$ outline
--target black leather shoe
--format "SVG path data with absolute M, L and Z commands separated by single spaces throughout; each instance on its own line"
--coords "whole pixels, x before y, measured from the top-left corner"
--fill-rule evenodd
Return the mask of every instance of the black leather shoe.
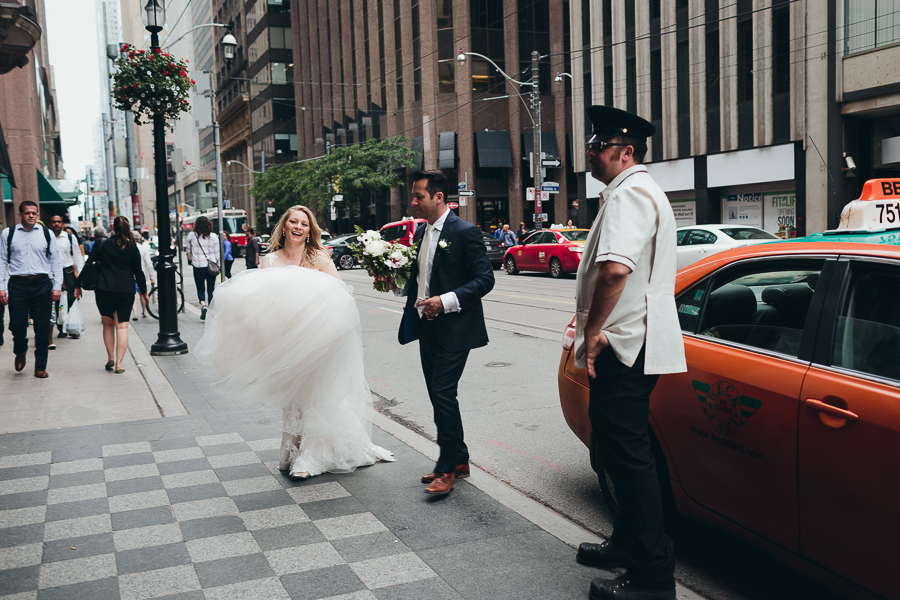
M 675 600 L 676 594 L 674 583 L 671 588 L 665 589 L 643 586 L 629 580 L 627 573 L 612 580 L 608 580 L 599 578 L 592 580 L 589 595 L 589 600 Z
M 630 566 L 630 560 L 626 551 L 617 546 L 613 545 L 607 540 L 599 544 L 593 543 L 584 543 L 580 544 L 576 557 L 577 562 L 589 566 L 601 568 L 626 567 Z

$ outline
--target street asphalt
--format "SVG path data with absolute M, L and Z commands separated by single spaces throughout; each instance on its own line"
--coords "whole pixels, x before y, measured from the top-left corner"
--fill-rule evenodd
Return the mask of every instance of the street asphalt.
M 85 310 L 88 330 L 80 340 L 61 339 L 50 355 L 48 380 L 35 379 L 29 370 L 13 372 L 10 334 L 5 334 L 7 365 L 0 372 L 0 597 L 21 600 L 38 598 L 141 599 L 260 598 L 329 599 L 586 599 L 590 579 L 615 575 L 576 564 L 573 546 L 599 537 L 479 469 L 443 500 L 424 496 L 418 477 L 431 469 L 437 448 L 425 435 L 376 413 L 373 440 L 395 452 L 398 461 L 296 483 L 276 470 L 281 413 L 228 399 L 215 392 L 194 356 L 151 357 L 147 349 L 156 340 L 157 320 L 134 320 L 125 374 L 105 372 L 101 330 L 91 294 L 86 294 Z M 204 327 L 194 306 L 178 318 L 182 339 L 194 347 Z M 701 597 L 679 585 L 679 598 Z M 370 306 L 361 297 L 360 310 L 379 310 Z M 381 351 L 400 352 L 395 344 Z

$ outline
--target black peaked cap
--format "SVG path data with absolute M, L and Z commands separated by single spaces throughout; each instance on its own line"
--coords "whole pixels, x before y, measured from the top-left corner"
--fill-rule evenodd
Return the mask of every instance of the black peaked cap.
M 645 139 L 653 135 L 657 129 L 653 124 L 639 116 L 621 109 L 600 105 L 589 106 L 586 112 L 593 125 L 593 134 L 588 143 L 607 139 L 617 135 L 624 135 L 638 139 Z

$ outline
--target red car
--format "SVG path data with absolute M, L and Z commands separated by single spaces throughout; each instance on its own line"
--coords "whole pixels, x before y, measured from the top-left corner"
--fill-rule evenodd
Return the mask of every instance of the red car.
M 549 272 L 552 277 L 558 278 L 567 273 L 573 273 L 577 271 L 589 229 L 571 229 L 557 230 L 538 230 L 527 237 L 522 243 L 510 248 L 504 255 L 504 263 L 507 273 L 514 275 L 521 271 L 530 271 Z
M 416 229 L 420 223 L 427 223 L 426 219 L 419 218 L 415 219 L 408 219 L 390 223 L 384 225 L 379 229 L 383 240 L 390 242 L 397 242 L 408 247 L 413 244 Z

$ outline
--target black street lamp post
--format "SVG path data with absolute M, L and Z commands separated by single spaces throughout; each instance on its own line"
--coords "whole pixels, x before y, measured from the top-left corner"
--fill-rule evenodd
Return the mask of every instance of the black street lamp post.
M 167 187 L 165 135 L 165 120 L 163 114 L 153 114 L 157 230 L 159 243 L 159 257 L 157 265 L 159 288 L 159 328 L 158 339 L 151 347 L 151 354 L 159 356 L 183 354 L 188 352 L 187 344 L 181 340 L 177 322 L 176 301 L 175 265 L 173 261 L 169 206 Z M 158 52 L 160 48 L 158 34 L 163 28 L 165 21 L 165 11 L 164 0 L 140 0 L 145 4 L 142 10 L 142 19 L 146 29 L 151 33 L 151 52 Z

